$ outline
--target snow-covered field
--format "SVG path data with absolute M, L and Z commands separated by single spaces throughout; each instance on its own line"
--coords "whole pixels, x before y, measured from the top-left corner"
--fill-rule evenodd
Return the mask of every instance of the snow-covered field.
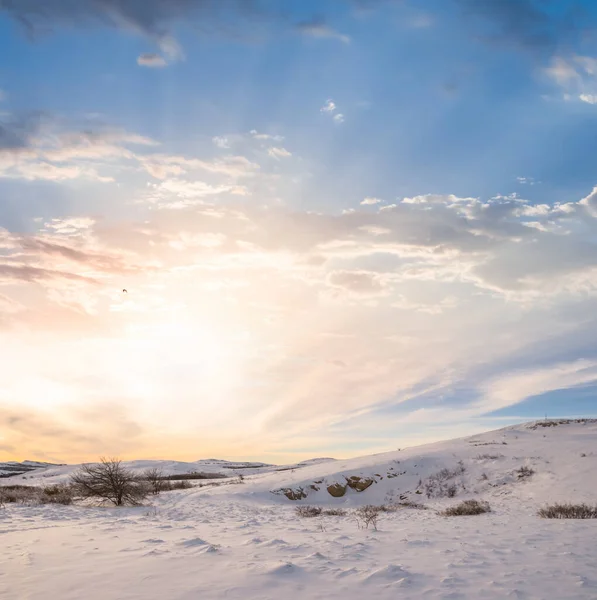
M 262 471 L 245 478 L 245 482 L 164 493 L 148 506 L 122 509 L 73 506 L 10 506 L 0 511 L 0 598 L 23 599 L 217 599 L 372 598 L 460 598 L 597 599 L 597 520 L 546 520 L 536 517 L 537 508 L 552 501 L 597 502 L 597 422 L 530 428 L 528 424 L 462 439 L 351 460 L 321 463 L 287 471 Z M 429 510 L 403 509 L 381 514 L 377 529 L 359 529 L 351 512 L 358 505 L 400 501 L 400 497 L 426 504 Z M 488 500 L 492 513 L 467 517 L 442 517 L 437 511 L 469 497 Z M 299 504 L 346 507 L 348 516 L 299 519 L 293 510 Z M 343 497 L 332 497 L 326 489 L 351 477 L 374 481 L 361 493 L 347 486 Z M 291 501 L 275 490 L 303 490 L 308 494 L 306 500 Z M 434 497 L 440 488 L 456 487 L 456 498 Z M 534 471 L 529 477 L 518 477 L 522 465 Z M 452 473 L 445 479 L 435 476 L 444 469 Z M 11 478 L 0 480 L 0 486 L 18 482 Z M 28 483 L 43 479 L 41 470 Z

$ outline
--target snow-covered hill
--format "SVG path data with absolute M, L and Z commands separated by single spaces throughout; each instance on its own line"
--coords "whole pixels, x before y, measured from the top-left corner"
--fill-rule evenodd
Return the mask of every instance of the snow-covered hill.
M 420 502 L 452 497 L 474 496 L 495 497 L 511 496 L 537 502 L 575 498 L 580 501 L 597 500 L 597 420 L 536 422 L 509 427 L 479 435 L 376 455 L 315 465 L 295 471 L 269 474 L 256 479 L 249 493 L 259 495 L 264 500 L 272 494 L 283 501 L 288 498 L 302 503 L 351 505 L 388 503 L 400 499 Z
M 360 600 L 369 597 L 379 600 L 462 599 L 595 600 L 597 593 L 596 521 L 555 521 L 538 518 L 537 508 L 552 501 L 597 503 L 597 421 L 523 424 L 475 436 L 349 460 L 319 462 L 277 471 L 268 466 L 249 466 L 244 481 L 237 477 L 208 486 L 164 493 L 147 506 L 125 509 L 51 505 L 36 507 L 9 505 L 0 512 L 0 532 L 4 550 L 0 555 L 0 598 L 47 599 L 49 589 L 56 600 L 99 600 L 167 598 L 173 600 L 209 599 L 256 600 L 287 598 Z M 405 499 L 425 504 L 427 510 L 404 508 L 381 514 L 377 530 L 358 528 L 352 510 L 360 505 L 401 502 Z M 469 497 L 489 501 L 491 513 L 467 517 L 444 517 L 438 511 Z M 347 508 L 347 515 L 299 519 L 295 507 L 304 504 Z M 300 501 L 287 499 L 287 490 L 306 494 Z M 60 478 L 74 467 L 59 467 Z M 141 462 L 129 466 L 141 469 L 151 465 Z M 214 469 L 225 468 L 221 461 L 212 461 Z M 336 498 L 327 489 L 344 491 Z
M 30 473 L 40 470 L 45 470 L 52 467 L 61 466 L 51 463 L 27 460 L 20 462 L 12 461 L 4 462 L 0 462 L 0 478 L 13 477 Z
M 195 475 L 199 477 L 236 477 L 240 475 L 244 477 L 264 473 L 275 473 L 300 469 L 310 466 L 333 462 L 333 458 L 316 458 L 299 463 L 287 465 L 277 465 L 254 462 L 237 462 L 218 459 L 205 459 L 189 462 L 169 460 L 142 460 L 124 461 L 122 465 L 136 473 L 141 473 L 149 469 L 159 468 L 164 476 L 175 476 Z M 56 465 L 31 461 L 25 461 L 21 463 L 0 463 L 0 485 L 13 485 L 18 478 L 18 484 L 31 485 L 45 485 L 63 482 L 68 480 L 71 474 L 79 468 L 80 464 L 66 465 Z

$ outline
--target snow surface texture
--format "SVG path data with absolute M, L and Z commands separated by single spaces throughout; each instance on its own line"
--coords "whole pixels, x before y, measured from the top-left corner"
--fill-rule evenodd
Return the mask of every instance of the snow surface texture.
M 412 599 L 509 598 L 569 600 L 597 598 L 596 520 L 545 520 L 535 516 L 539 507 L 552 501 L 597 502 L 597 422 L 549 427 L 523 425 L 462 439 L 351 460 L 321 463 L 283 472 L 267 471 L 247 476 L 244 483 L 164 493 L 149 506 L 123 509 L 70 506 L 10 506 L 0 511 L 0 598 L 37 600 L 214 599 L 324 599 Z M 380 515 L 378 530 L 358 528 L 351 509 L 359 505 L 399 501 L 400 496 L 427 504 L 429 510 L 402 509 Z M 493 512 L 477 516 L 443 517 L 437 512 L 468 497 L 487 500 Z M 346 517 L 297 518 L 293 508 L 302 504 L 342 507 L 349 511 Z M 343 497 L 333 498 L 325 487 L 354 476 L 376 480 L 362 493 L 348 487 Z M 272 490 L 309 488 L 308 498 L 294 503 Z M 454 485 L 456 497 L 435 497 Z M 519 476 L 523 466 L 535 471 L 531 476 Z M 0 485 L 8 485 L 12 479 L 2 479 Z M 436 474 L 450 472 L 448 479 Z

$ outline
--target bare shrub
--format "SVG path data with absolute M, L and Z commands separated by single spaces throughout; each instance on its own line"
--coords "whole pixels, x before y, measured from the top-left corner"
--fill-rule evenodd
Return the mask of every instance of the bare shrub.
M 503 455 L 499 454 L 480 454 L 475 457 L 476 460 L 495 460 L 501 458 L 503 458 Z
M 407 508 L 421 510 L 427 510 L 428 508 L 426 505 L 412 501 L 406 501 L 400 502 L 395 505 L 396 507 L 401 508 Z
M 65 483 L 61 484 L 54 484 L 43 488 L 41 501 L 45 503 L 68 505 L 72 504 L 74 499 L 74 491 L 71 485 Z
M 370 505 L 366 505 L 356 509 L 355 514 L 358 527 L 368 529 L 370 525 L 377 531 L 377 526 L 379 515 L 384 509 L 385 507 Z
M 560 504 L 556 503 L 542 508 L 538 511 L 538 515 L 543 518 L 556 519 L 592 519 L 597 518 L 597 506 L 592 506 L 585 504 Z
M 41 504 L 60 504 L 67 505 L 72 504 L 74 495 L 71 486 L 64 484 L 58 484 L 42 488 L 37 486 L 15 485 L 3 486 L 0 490 L 0 502 L 4 504 L 10 503 L 15 504 L 40 505 Z
M 521 479 L 527 478 L 532 476 L 535 472 L 532 468 L 526 466 L 522 466 L 515 472 L 518 474 L 518 478 Z
M 477 515 L 490 512 L 490 508 L 489 503 L 472 499 L 473 500 L 466 500 L 445 510 L 441 514 L 445 516 L 462 516 Z
M 169 485 L 163 491 L 183 490 L 192 488 L 195 486 L 188 480 L 182 480 L 178 481 L 172 481 L 164 482 Z
M 322 507 L 317 507 L 305 505 L 306 506 L 298 506 L 294 509 L 298 517 L 305 518 L 311 518 L 320 516 L 322 513 Z
M 139 505 L 151 492 L 151 486 L 140 476 L 136 475 L 124 467 L 118 458 L 102 458 L 100 463 L 82 465 L 80 469 L 71 476 L 71 482 L 78 494 L 84 497 L 97 498 L 111 502 L 117 506 L 130 505 Z
M 466 470 L 463 462 L 459 461 L 457 466 L 451 469 L 445 468 L 430 476 L 426 481 L 424 487 L 427 497 L 427 498 L 438 497 L 453 497 L 457 494 L 458 488 L 455 482 L 448 485 L 448 481 L 462 475 Z
M 325 516 L 338 516 L 342 517 L 346 516 L 347 512 L 345 509 L 339 508 L 329 508 L 331 509 L 326 509 L 321 513 Z
M 168 487 L 169 481 L 165 480 L 163 472 L 161 468 L 156 467 L 145 470 L 141 478 L 148 482 L 153 495 L 157 495 Z

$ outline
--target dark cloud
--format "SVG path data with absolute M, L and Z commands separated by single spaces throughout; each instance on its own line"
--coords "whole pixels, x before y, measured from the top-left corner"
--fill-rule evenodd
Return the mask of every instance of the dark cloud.
M 0 279 L 18 280 L 28 282 L 33 282 L 62 279 L 85 282 L 86 283 L 97 283 L 94 279 L 67 272 L 41 268 L 25 265 L 14 265 L 0 264 Z
M 146 36 L 161 44 L 171 35 L 174 27 L 181 22 L 195 26 L 203 32 L 233 30 L 244 25 L 248 19 L 282 17 L 278 3 L 268 0 L 50 0 L 0 0 L 0 9 L 20 23 L 32 34 L 47 32 L 56 27 L 105 27 L 128 31 Z
M 190 27 L 201 35 L 223 35 L 236 39 L 252 40 L 260 36 L 260 26 L 271 26 L 273 31 L 284 30 L 297 30 L 307 35 L 323 37 L 339 37 L 327 22 L 325 15 L 306 10 L 302 0 L 200 0 L 0 0 L 0 10 L 22 25 L 31 36 L 52 32 L 56 28 L 64 27 L 79 28 L 105 27 L 129 32 L 146 37 L 158 45 L 169 59 L 181 58 L 182 52 L 174 38 L 174 29 L 181 24 Z M 389 0 L 339 0 L 339 2 L 321 3 L 317 5 L 318 11 L 327 9 L 337 12 L 338 3 L 344 10 L 374 8 Z M 153 54 L 146 54 L 139 56 L 139 64 L 146 66 L 157 66 L 160 56 Z
M 59 256 L 75 262 L 80 263 L 101 271 L 107 272 L 122 273 L 135 270 L 135 269 L 127 265 L 119 258 L 101 254 L 88 252 L 60 244 L 30 236 L 20 238 L 20 244 L 21 248 L 35 254 L 36 256 L 47 255 Z
M 475 35 L 485 41 L 520 50 L 551 53 L 561 46 L 576 40 L 586 31 L 595 27 L 595 18 L 591 19 L 588 10 L 589 4 L 587 0 L 571 0 L 567 1 L 553 0 L 454 0 L 457 6 L 468 16 L 485 25 L 482 29 L 476 30 Z
M 3 121 L 0 121 L 0 152 L 25 149 L 31 145 L 33 136 L 40 131 L 41 127 L 48 118 L 46 114 L 42 112 L 32 112 L 23 115 L 11 116 Z

